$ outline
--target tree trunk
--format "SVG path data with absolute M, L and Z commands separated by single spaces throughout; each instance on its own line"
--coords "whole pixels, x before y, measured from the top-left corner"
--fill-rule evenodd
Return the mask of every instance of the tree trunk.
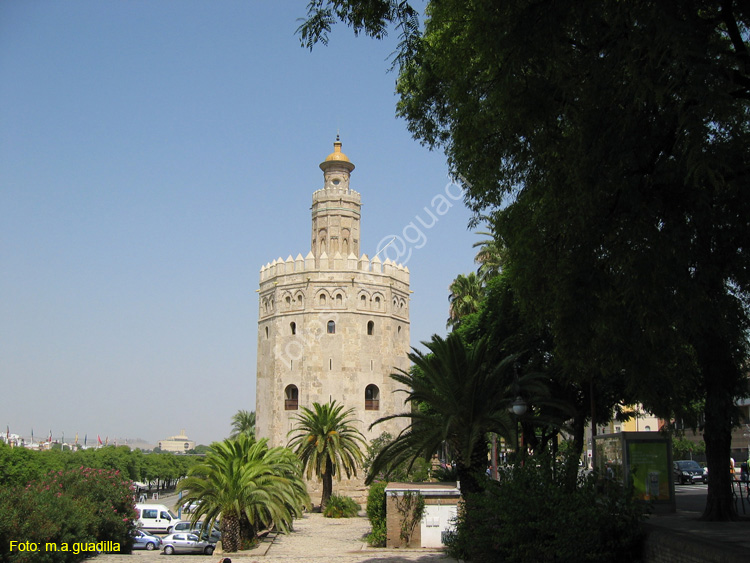
M 332 494 L 332 489 L 333 471 L 332 462 L 327 459 L 326 462 L 326 472 L 323 474 L 321 476 L 323 488 L 321 502 L 321 512 L 323 512 Z
M 729 521 L 737 519 L 737 511 L 733 501 L 730 468 L 731 436 L 734 405 L 734 389 L 736 389 L 736 370 L 726 343 L 715 332 L 705 331 L 703 337 L 703 343 L 698 349 L 698 358 L 706 390 L 704 437 L 709 477 L 706 507 L 701 519 L 708 521 Z
M 481 492 L 482 487 L 477 478 L 484 474 L 487 462 L 486 451 L 484 442 L 480 442 L 475 448 L 467 464 L 462 455 L 457 455 L 457 475 L 460 482 L 460 492 L 466 503 L 466 496 Z
M 240 547 L 240 541 L 241 537 L 239 517 L 234 513 L 223 513 L 221 521 L 222 535 L 222 547 L 225 552 L 236 552 Z

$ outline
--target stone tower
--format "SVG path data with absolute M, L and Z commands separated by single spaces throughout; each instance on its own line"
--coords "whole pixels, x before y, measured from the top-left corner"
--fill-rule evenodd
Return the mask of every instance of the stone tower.
M 270 446 L 285 446 L 300 407 L 333 400 L 355 410 L 357 424 L 368 442 L 386 431 L 395 437 L 407 424 L 402 420 L 391 420 L 368 431 L 369 425 L 380 417 L 405 411 L 403 392 L 393 392 L 402 387 L 388 376 L 399 368 L 408 370 L 409 332 L 409 270 L 402 265 L 359 254 L 361 201 L 359 193 L 350 189 L 350 176 L 355 167 L 341 150 L 341 143 L 337 136 L 333 152 L 319 165 L 323 172 L 324 188 L 313 192 L 311 249 L 306 256 L 279 258 L 260 269 L 257 371 L 256 432 L 259 438 L 269 438 Z

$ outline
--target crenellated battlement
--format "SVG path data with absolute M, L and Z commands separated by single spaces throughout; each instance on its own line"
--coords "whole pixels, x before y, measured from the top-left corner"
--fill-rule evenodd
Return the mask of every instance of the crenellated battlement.
M 338 252 L 331 258 L 324 251 L 320 258 L 318 266 L 314 256 L 310 251 L 304 259 L 300 253 L 294 259 L 290 254 L 285 261 L 280 257 L 272 262 L 265 265 L 260 269 L 260 280 L 261 284 L 279 276 L 290 274 L 309 272 L 321 273 L 326 272 L 358 272 L 390 277 L 409 285 L 410 270 L 405 266 L 387 259 L 383 263 L 376 255 L 371 261 L 365 253 L 358 259 L 354 254 L 350 254 L 345 258 Z
M 343 188 L 331 187 L 320 189 L 313 192 L 313 202 L 340 198 L 350 200 L 350 201 L 359 203 L 361 200 L 361 194 L 354 190 L 342 187 Z

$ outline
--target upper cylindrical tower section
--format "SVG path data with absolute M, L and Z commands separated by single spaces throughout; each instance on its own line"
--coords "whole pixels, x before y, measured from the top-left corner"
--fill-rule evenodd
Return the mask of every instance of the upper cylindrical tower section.
M 334 151 L 319 165 L 324 174 L 324 188 L 313 193 L 312 216 L 312 234 L 311 249 L 318 267 L 328 267 L 328 264 L 320 264 L 320 256 L 324 253 L 332 259 L 339 252 L 344 259 L 350 255 L 359 256 L 360 222 L 361 201 L 359 193 L 349 188 L 350 174 L 355 167 L 341 150 L 342 144 L 337 136 L 334 145 Z

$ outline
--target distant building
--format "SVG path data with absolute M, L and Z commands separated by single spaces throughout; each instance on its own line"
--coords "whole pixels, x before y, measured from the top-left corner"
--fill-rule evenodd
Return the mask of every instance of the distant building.
M 162 451 L 178 453 L 184 453 L 195 448 L 195 442 L 189 439 L 185 434 L 185 430 L 183 428 L 180 435 L 172 436 L 164 440 L 159 441 L 158 446 Z

